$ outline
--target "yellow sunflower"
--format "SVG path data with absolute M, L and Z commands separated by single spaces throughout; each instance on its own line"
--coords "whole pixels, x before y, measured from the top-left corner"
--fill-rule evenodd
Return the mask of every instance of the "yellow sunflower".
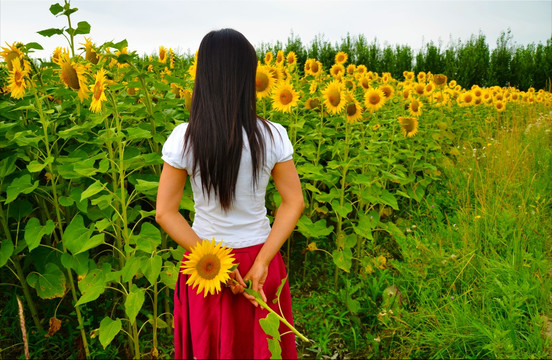
M 290 112 L 292 106 L 297 106 L 298 100 L 298 93 L 294 89 L 291 83 L 287 82 L 282 82 L 277 85 L 272 94 L 273 108 L 278 111 L 285 112 Z
M 424 84 L 419 83 L 415 83 L 413 89 L 416 94 L 420 96 L 423 96 L 425 93 L 425 88 Z
M 175 56 L 172 48 L 169 48 L 169 58 L 170 68 L 173 69 L 174 69 L 175 61 Z
M 319 99 L 313 98 L 309 98 L 305 103 L 305 109 L 313 110 L 318 111 L 321 109 L 321 103 Z
M 270 70 L 265 66 L 257 66 L 256 75 L 256 88 L 257 98 L 261 99 L 269 95 L 271 91 L 275 81 L 271 74 Z
M 455 80 L 451 80 L 448 85 L 451 89 L 453 89 L 457 86 L 457 82 Z
M 405 79 L 405 81 L 409 81 L 409 82 L 414 80 L 414 72 L 405 70 L 404 72 L 403 70 L 403 75 Z
M 367 73 L 367 68 L 366 66 L 361 64 L 356 67 L 356 74 L 360 76 L 362 76 Z
M 385 95 L 382 90 L 373 88 L 372 88 L 365 92 L 365 105 L 367 110 L 371 112 L 374 112 L 379 110 L 385 103 Z
M 194 60 L 188 69 L 188 74 L 189 74 L 192 81 L 195 81 L 196 76 L 196 72 L 197 62 L 198 61 Z
M 354 75 L 356 71 L 356 65 L 354 64 L 349 64 L 346 69 L 346 73 L 349 75 Z
M 164 46 L 160 46 L 159 49 L 159 62 L 164 63 L 168 62 L 167 61 L 167 50 Z
M 28 73 L 30 70 L 30 64 L 25 58 L 25 54 L 19 49 L 24 45 L 18 42 L 14 42 L 11 46 L 6 42 L 7 47 L 2 47 L 0 54 L 6 63 L 9 71 L 12 71 L 13 67 L 13 60 L 18 59 L 20 63 L 20 68 L 24 71 Z
M 394 89 L 393 86 L 386 84 L 378 88 L 384 93 L 386 100 L 388 100 L 392 97 L 394 93 Z
M 63 83 L 67 86 L 74 90 L 78 90 L 78 95 L 81 102 L 88 97 L 88 87 L 86 83 L 85 73 L 86 67 L 83 65 L 70 60 L 68 53 L 63 53 L 59 61 L 60 68 L 60 77 Z
M 11 97 L 18 99 L 24 96 L 26 87 L 28 87 L 28 82 L 25 78 L 29 73 L 23 69 L 20 62 L 18 58 L 13 58 L 11 65 L 11 70 L 9 70 L 8 86 L 7 87 Z
M 411 137 L 415 135 L 418 131 L 418 121 L 416 118 L 412 117 L 398 117 L 398 120 L 403 131 L 403 135 L 406 137 Z
M 442 87 L 447 84 L 447 76 L 442 74 L 435 74 L 433 77 L 433 83 L 438 87 Z
M 339 63 L 333 64 L 330 70 L 330 74 L 335 77 L 336 77 L 345 73 L 345 69 L 343 65 Z
M 185 106 L 188 111 L 190 111 L 191 107 L 192 95 L 192 91 L 191 91 L 187 89 L 183 89 L 185 90 L 181 90 L 180 95 L 181 98 L 184 98 Z
M 273 55 L 272 52 L 269 51 L 265 54 L 264 59 L 264 63 L 268 65 L 272 63 L 273 59 Z
M 362 108 L 359 102 L 351 96 L 347 96 L 348 104 L 346 105 L 347 121 L 351 123 L 353 123 L 357 121 L 362 118 Z
M 505 111 L 506 107 L 506 106 L 505 102 L 501 101 L 502 100 L 498 100 L 494 102 L 494 106 L 497 111 L 497 112 L 501 112 Z
M 364 91 L 368 90 L 370 87 L 370 79 L 366 76 L 361 76 L 358 81 L 360 86 L 364 89 Z
M 229 274 L 234 264 L 234 258 L 231 253 L 231 249 L 221 244 L 215 244 L 214 238 L 212 241 L 204 240 L 192 247 L 191 252 L 184 257 L 188 259 L 182 263 L 181 270 L 182 274 L 190 275 L 186 283 L 194 288 L 197 286 L 197 292 L 198 296 L 204 289 L 204 298 L 209 293 L 212 295 L 221 291 L 221 284 L 230 280 Z
M 310 66 L 310 73 L 314 76 L 319 76 L 322 72 L 322 64 L 320 61 L 316 60 L 317 61 L 312 62 Z
M 276 65 L 278 66 L 282 66 L 284 62 L 284 54 L 283 50 L 278 50 L 276 57 Z
M 347 61 L 348 57 L 348 56 L 345 52 L 341 51 L 339 51 L 335 56 L 335 63 L 338 64 L 343 64 Z
M 66 53 L 68 57 L 68 50 L 61 47 L 56 47 L 56 48 L 53 53 L 51 59 L 55 64 L 60 65 L 61 59 L 64 55 Z
M 472 91 L 466 91 L 459 96 L 457 100 L 458 105 L 462 106 L 464 107 L 473 105 L 475 100 L 475 97 Z
M 418 118 L 421 114 L 421 108 L 423 104 L 419 102 L 420 101 L 416 99 L 412 99 L 408 106 L 408 111 L 414 116 L 418 116 Z
M 295 52 L 294 51 L 290 51 L 286 56 L 286 61 L 287 65 L 292 67 L 296 65 L 297 63 L 297 56 Z
M 276 66 L 271 66 L 267 65 L 266 67 L 269 69 L 271 77 L 273 78 L 276 84 L 284 80 L 284 74 L 281 68 Z
M 90 38 L 86 37 L 85 38 L 85 43 L 81 43 L 81 45 L 83 45 L 86 52 L 85 53 L 85 59 L 96 65 L 99 61 L 99 57 Z
M 423 83 L 421 82 L 425 82 L 427 77 L 425 71 L 424 73 L 423 71 L 418 73 L 417 78 L 418 82 Z
M 322 92 L 324 99 L 324 104 L 330 113 L 334 115 L 338 114 L 342 112 L 346 104 L 345 98 L 342 93 L 343 91 L 343 86 L 339 81 L 334 80 L 329 83 Z
M 90 85 L 90 89 L 93 93 L 90 107 L 89 107 L 91 111 L 97 113 L 101 112 L 102 106 L 102 102 L 107 101 L 105 94 L 106 82 L 106 71 L 102 68 L 96 73 L 94 85 Z

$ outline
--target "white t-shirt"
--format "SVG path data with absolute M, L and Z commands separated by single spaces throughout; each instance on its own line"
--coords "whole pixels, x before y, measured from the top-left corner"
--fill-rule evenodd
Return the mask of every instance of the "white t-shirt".
M 222 241 L 223 245 L 233 248 L 242 248 L 265 243 L 270 231 L 270 225 L 265 204 L 265 197 L 266 189 L 272 170 L 276 163 L 292 160 L 293 148 L 291 142 L 284 127 L 277 123 L 269 122 L 269 127 L 272 134 L 272 141 L 265 126 L 259 124 L 265 145 L 266 159 L 264 166 L 258 174 L 258 181 L 254 192 L 251 159 L 249 145 L 245 130 L 243 134 L 244 143 L 236 186 L 236 196 L 234 202 L 227 212 L 222 211 L 217 198 L 213 192 L 210 197 L 203 193 L 198 169 L 195 174 L 191 174 L 192 161 L 191 152 L 186 152 L 183 157 L 184 136 L 188 123 L 183 123 L 175 127 L 163 146 L 162 151 L 162 159 L 167 163 L 175 168 L 187 170 L 191 180 L 194 202 L 195 216 L 192 228 L 200 238 L 210 240 L 214 238 L 217 243 Z

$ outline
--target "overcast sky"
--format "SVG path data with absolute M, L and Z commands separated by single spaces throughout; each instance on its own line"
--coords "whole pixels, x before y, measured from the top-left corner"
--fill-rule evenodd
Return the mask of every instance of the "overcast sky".
M 416 50 L 431 41 L 445 49 L 451 40 L 467 41 L 471 35 L 485 34 L 489 47 L 493 48 L 500 33 L 510 28 L 514 43 L 521 45 L 545 43 L 552 35 L 552 1 L 495 1 L 447 0 L 438 1 L 300 0 L 213 1 L 209 0 L 136 1 L 124 0 L 72 0 L 71 5 L 80 9 L 71 16 L 73 25 L 80 21 L 88 21 L 91 26 L 90 38 L 98 45 L 106 41 L 128 40 L 129 50 L 144 54 L 157 53 L 159 46 L 171 47 L 178 53 L 195 53 L 202 38 L 210 30 L 231 27 L 242 32 L 256 47 L 263 43 L 286 42 L 292 31 L 307 46 L 317 35 L 332 43 L 338 42 L 349 33 L 354 36 L 363 34 L 370 43 L 376 38 L 380 45 L 407 45 Z M 0 0 L 0 44 L 17 42 L 39 42 L 46 50 L 34 53 L 36 57 L 49 57 L 56 46 L 68 46 L 66 41 L 60 34 L 50 38 L 42 37 L 36 31 L 54 27 L 67 27 L 66 16 L 54 17 L 48 9 L 57 0 Z M 84 42 L 83 36 L 78 36 L 77 43 Z

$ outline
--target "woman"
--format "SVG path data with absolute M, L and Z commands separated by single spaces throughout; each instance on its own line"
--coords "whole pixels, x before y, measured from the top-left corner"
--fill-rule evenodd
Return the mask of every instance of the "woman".
M 259 319 L 267 316 L 267 311 L 258 306 L 253 297 L 244 293 L 245 281 L 251 280 L 253 288 L 277 311 L 278 306 L 271 301 L 276 298 L 276 290 L 287 275 L 279 250 L 293 230 L 304 208 L 304 202 L 299 178 L 292 159 L 293 148 L 285 130 L 281 125 L 258 118 L 256 114 L 256 89 L 255 84 L 257 60 L 255 49 L 241 33 L 230 29 L 209 32 L 203 39 L 198 52 L 196 75 L 189 122 L 177 125 L 163 146 L 162 157 L 165 163 L 160 178 L 157 201 L 156 220 L 169 236 L 188 251 L 201 239 L 214 239 L 231 248 L 239 266 L 230 276 L 234 281 L 220 293 L 205 297 L 186 285 L 187 275 L 180 274 L 175 289 L 174 319 L 175 323 L 175 358 L 270 358 L 265 334 L 259 324 Z M 192 228 L 179 212 L 179 205 L 188 174 L 194 195 L 195 216 Z M 265 193 L 271 175 L 282 200 L 271 227 L 266 216 Z M 282 358 L 296 358 L 295 338 L 291 332 L 281 337 Z M 279 298 L 285 318 L 291 320 L 291 299 L 287 281 Z M 281 333 L 289 330 L 281 325 Z

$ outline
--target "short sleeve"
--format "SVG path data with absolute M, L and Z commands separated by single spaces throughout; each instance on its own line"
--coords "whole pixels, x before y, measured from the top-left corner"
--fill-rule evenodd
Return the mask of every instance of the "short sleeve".
M 188 123 L 183 123 L 176 126 L 171 133 L 165 142 L 162 148 L 162 158 L 165 162 L 174 167 L 180 169 L 187 169 L 185 161 L 185 157 L 183 157 L 183 150 L 184 136 Z
M 279 135 L 275 137 L 275 144 L 278 144 L 275 148 L 276 162 L 284 162 L 292 159 L 292 156 L 294 151 L 293 147 L 286 130 L 281 124 L 275 123 L 275 126 Z

